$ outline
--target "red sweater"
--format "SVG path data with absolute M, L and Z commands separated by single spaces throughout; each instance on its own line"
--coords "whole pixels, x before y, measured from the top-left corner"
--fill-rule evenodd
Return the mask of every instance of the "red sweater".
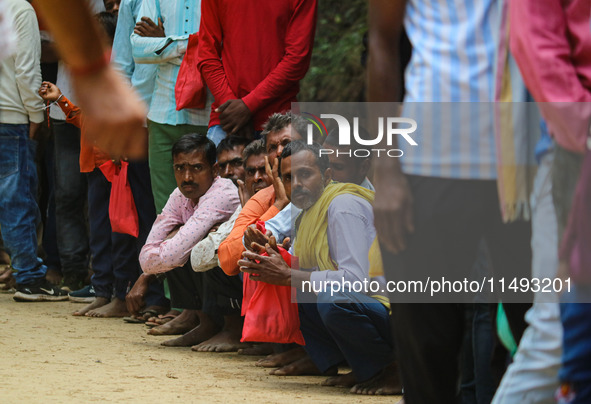
M 289 110 L 299 91 L 299 82 L 305 75 L 309 66 L 313 45 L 316 22 L 317 0 L 262 0 L 255 2 L 247 0 L 202 0 L 201 20 L 199 33 L 198 66 L 214 98 L 209 126 L 220 124 L 219 114 L 214 112 L 215 108 L 231 99 L 242 99 L 253 114 L 255 129 L 260 130 L 271 113 Z

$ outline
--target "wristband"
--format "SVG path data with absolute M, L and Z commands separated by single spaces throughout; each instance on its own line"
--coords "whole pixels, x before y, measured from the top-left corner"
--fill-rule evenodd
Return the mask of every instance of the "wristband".
M 86 76 L 91 75 L 98 72 L 110 64 L 110 51 L 106 51 L 102 57 L 91 63 L 80 67 L 68 66 L 70 71 L 73 76 Z

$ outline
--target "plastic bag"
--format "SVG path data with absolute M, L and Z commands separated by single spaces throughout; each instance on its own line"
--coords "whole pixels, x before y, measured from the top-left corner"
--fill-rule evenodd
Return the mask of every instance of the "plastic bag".
M 296 343 L 300 345 L 306 345 L 300 329 L 300 323 L 297 303 L 295 303 L 295 288 L 288 286 L 279 286 L 251 280 L 249 274 L 245 273 L 243 281 L 243 296 L 242 315 L 245 317 L 241 341 L 281 343 Z M 283 247 L 278 247 L 280 253 L 287 264 L 291 266 L 291 256 Z M 257 226 L 264 234 L 264 226 L 257 222 Z
M 175 86 L 176 111 L 186 108 L 205 109 L 206 95 L 207 91 L 197 66 L 198 33 L 189 35 L 187 48 L 186 52 L 181 63 Z
M 113 232 L 128 234 L 137 238 L 139 234 L 139 227 L 137 211 L 132 192 L 127 177 L 128 163 L 125 161 L 121 161 L 120 165 L 116 164 L 110 159 L 99 167 L 109 182 L 111 182 L 111 190 L 109 206 L 109 215 L 111 226 Z

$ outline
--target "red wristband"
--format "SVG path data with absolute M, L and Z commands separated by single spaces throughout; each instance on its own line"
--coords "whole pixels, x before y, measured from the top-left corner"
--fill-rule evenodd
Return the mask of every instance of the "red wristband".
M 69 66 L 69 70 L 73 76 L 86 76 L 91 75 L 98 72 L 110 64 L 110 51 L 106 51 L 103 56 L 92 63 L 79 67 Z

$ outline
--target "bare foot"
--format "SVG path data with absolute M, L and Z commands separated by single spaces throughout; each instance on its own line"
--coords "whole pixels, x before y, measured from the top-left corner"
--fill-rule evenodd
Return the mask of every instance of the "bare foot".
M 8 264 L 1 264 L 0 267 L 0 283 L 8 283 L 12 278 L 12 269 L 10 265 Z
M 239 349 L 249 347 L 250 343 L 240 343 L 244 319 L 239 315 L 226 315 L 224 318 L 224 326 L 221 331 L 198 345 L 192 347 L 192 351 L 207 352 L 235 352 Z
M 150 335 L 176 335 L 183 334 L 191 330 L 196 327 L 199 323 L 199 318 L 197 310 L 185 310 L 175 318 L 165 324 L 154 327 L 146 332 Z
M 86 306 L 82 309 L 74 312 L 75 313 L 71 313 L 75 316 L 84 316 L 88 312 L 103 306 L 109 303 L 110 299 L 103 297 L 96 297 L 96 298 L 93 302 Z
M 327 378 L 327 379 L 320 384 L 323 386 L 346 387 L 351 387 L 356 384 L 356 380 L 355 376 L 352 371 L 345 374 L 341 374 Z
M 303 347 L 297 347 L 285 352 L 270 355 L 265 358 L 261 359 L 255 363 L 256 366 L 263 367 L 279 367 L 287 365 L 295 361 L 304 357 L 307 355 Z
M 235 352 L 239 349 L 249 347 L 249 343 L 240 343 L 241 335 L 224 329 L 209 339 L 199 344 L 192 347 L 192 351 L 205 352 Z
M 62 276 L 60 272 L 55 268 L 51 268 L 47 270 L 45 277 L 48 282 L 54 285 L 56 285 L 60 284 L 62 280 Z
M 11 260 L 9 255 L 8 254 L 5 250 L 0 250 L 0 265 L 9 265 L 11 264 Z
M 207 340 L 213 336 L 219 331 L 219 327 L 208 315 L 201 311 L 198 311 L 199 321 L 199 325 L 180 337 L 162 342 L 162 346 L 177 347 L 186 347 L 195 345 Z
M 236 352 L 240 355 L 257 356 L 268 355 L 273 353 L 274 351 L 272 343 L 257 343 L 250 347 L 240 349 Z
M 370 379 L 362 383 L 357 384 L 351 388 L 350 392 L 355 394 L 372 395 L 396 395 L 402 393 L 402 387 L 397 368 L 394 363 L 387 366 L 376 375 Z
M 272 370 L 269 375 L 284 376 L 314 375 L 336 375 L 338 372 L 338 368 L 334 367 L 323 373 L 317 367 L 308 355 L 306 356 L 278 369 Z
M 85 315 L 88 317 L 99 317 L 103 318 L 112 317 L 124 317 L 129 315 L 125 301 L 117 298 L 113 298 L 111 302 L 98 308 L 88 311 Z

